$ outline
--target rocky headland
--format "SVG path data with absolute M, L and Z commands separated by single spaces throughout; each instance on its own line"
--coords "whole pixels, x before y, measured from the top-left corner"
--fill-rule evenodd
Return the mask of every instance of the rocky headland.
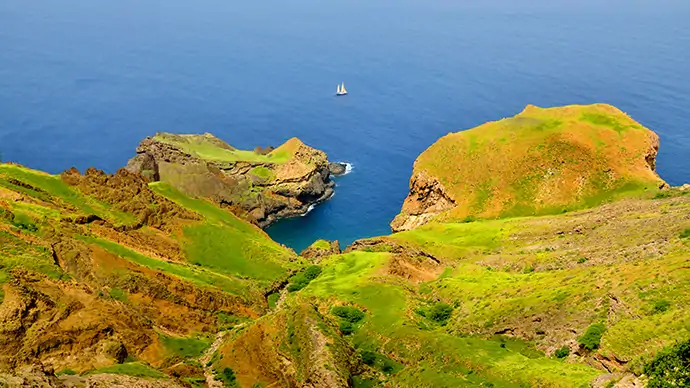
M 570 106 L 545 109 L 530 105 L 514 117 L 487 123 L 472 129 L 444 136 L 421 154 L 415 162 L 410 183 L 410 191 L 399 214 L 391 224 L 393 231 L 411 230 L 434 219 L 452 221 L 546 214 L 586 207 L 623 195 L 668 186 L 656 173 L 656 158 L 659 147 L 659 137 L 613 106 L 602 104 L 583 106 Z
M 146 176 L 150 181 L 167 183 L 190 196 L 208 198 L 238 215 L 264 228 L 280 219 L 303 215 L 311 207 L 332 197 L 334 184 L 330 177 L 345 173 L 344 164 L 329 162 L 325 153 L 308 146 L 295 137 L 278 147 L 258 147 L 252 151 L 238 150 L 209 133 L 201 135 L 180 135 L 165 133 L 159 133 L 143 140 L 136 150 L 137 155 L 130 160 L 126 169 Z

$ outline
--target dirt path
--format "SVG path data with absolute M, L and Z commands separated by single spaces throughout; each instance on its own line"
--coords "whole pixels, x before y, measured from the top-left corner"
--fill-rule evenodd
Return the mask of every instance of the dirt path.
M 214 341 L 211 345 L 206 351 L 199 359 L 199 361 L 202 365 L 204 370 L 204 374 L 208 388 L 222 388 L 224 384 L 220 381 L 217 381 L 214 376 L 212 367 L 211 365 L 207 365 L 223 341 L 226 332 L 221 330 L 216 336 Z

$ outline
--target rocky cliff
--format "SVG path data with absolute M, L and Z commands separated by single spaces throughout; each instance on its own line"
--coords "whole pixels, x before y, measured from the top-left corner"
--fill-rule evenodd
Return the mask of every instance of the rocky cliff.
M 329 178 L 342 172 L 342 165 L 329 162 L 325 153 L 308 146 L 295 137 L 279 147 L 263 149 L 259 147 L 253 151 L 238 150 L 210 134 L 196 135 L 179 135 L 159 133 L 142 141 L 137 150 L 137 155 L 130 160 L 126 168 L 130 171 L 140 173 L 152 181 L 159 181 L 167 183 L 188 195 L 208 198 L 262 227 L 266 227 L 279 219 L 303 215 L 312 206 L 328 199 L 333 193 L 334 182 Z
M 591 206 L 626 194 L 667 186 L 655 172 L 659 137 L 613 106 L 598 104 L 587 106 L 570 106 L 546 109 L 529 106 L 517 116 L 485 124 L 470 130 L 448 134 L 440 139 L 419 156 L 414 165 L 409 192 L 401 212 L 391 224 L 393 231 L 409 230 L 435 219 L 465 221 L 482 218 L 547 214 Z

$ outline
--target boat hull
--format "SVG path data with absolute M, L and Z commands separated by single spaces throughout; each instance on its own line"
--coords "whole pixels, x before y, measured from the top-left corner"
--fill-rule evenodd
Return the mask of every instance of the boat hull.
M 348 94 L 349 93 L 336 93 L 336 96 L 344 96 Z

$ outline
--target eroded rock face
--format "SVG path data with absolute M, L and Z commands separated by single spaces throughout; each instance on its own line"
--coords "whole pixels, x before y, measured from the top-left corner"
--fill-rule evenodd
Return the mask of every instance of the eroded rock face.
M 333 167 L 324 152 L 311 148 L 294 137 L 286 143 L 293 152 L 287 161 L 268 162 L 259 158 L 255 161 L 240 160 L 232 161 L 211 158 L 186 151 L 184 147 L 159 140 L 158 137 L 144 139 L 137 149 L 137 155 L 129 161 L 126 170 L 142 174 L 150 180 L 165 182 L 188 195 L 208 198 L 238 215 L 265 228 L 279 219 L 297 216 L 306 213 L 310 206 L 326 200 L 332 196 L 334 184 L 330 178 Z M 209 134 L 180 136 L 163 134 L 182 143 L 196 138 L 221 149 L 233 151 L 232 147 Z M 275 149 L 271 147 L 253 152 L 254 154 L 264 156 Z
M 435 217 L 445 211 L 452 209 L 455 205 L 455 201 L 436 178 L 423 171 L 419 171 L 410 179 L 410 192 L 403 204 L 402 212 L 391 222 L 391 228 L 395 232 L 413 229 L 428 222 Z

